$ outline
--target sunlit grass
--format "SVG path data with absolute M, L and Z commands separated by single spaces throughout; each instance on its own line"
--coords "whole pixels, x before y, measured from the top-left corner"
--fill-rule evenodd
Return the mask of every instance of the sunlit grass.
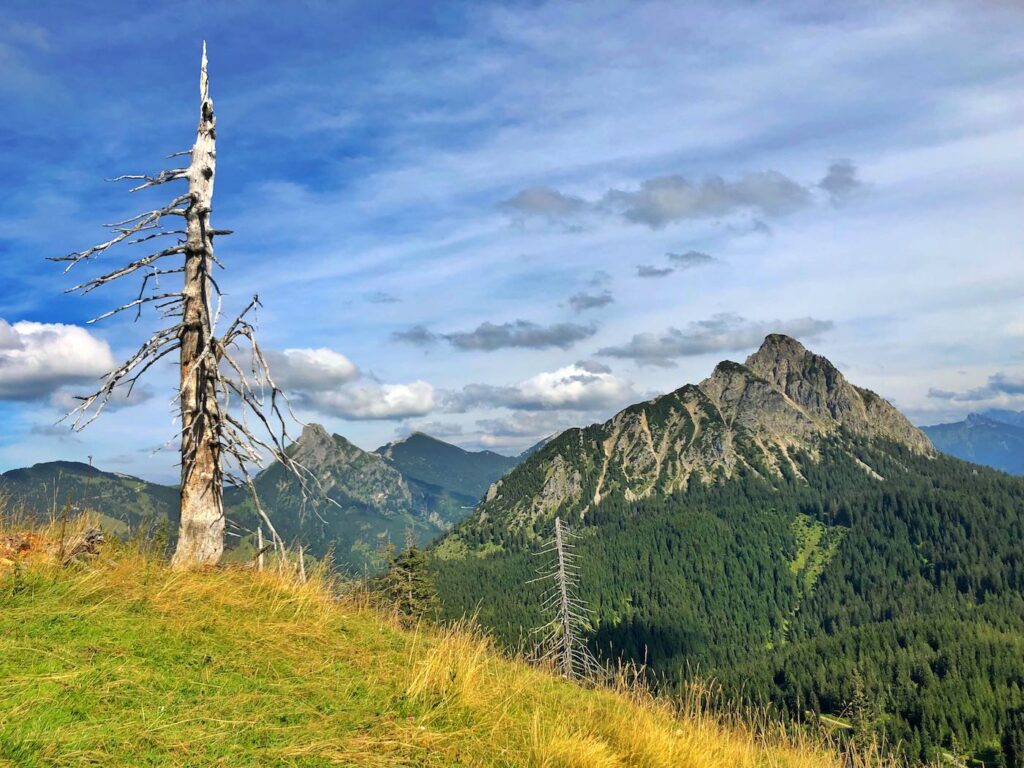
M 291 570 L 259 572 L 239 567 L 175 573 L 138 548 L 112 543 L 97 560 L 60 569 L 45 545 L 17 556 L 18 565 L 0 566 L 0 765 L 25 766 L 532 766 L 550 768 L 641 766 L 652 768 L 846 768 L 843 759 L 829 746 L 764 719 L 757 722 L 715 714 L 698 690 L 682 705 L 660 700 L 624 677 L 606 687 L 581 687 L 528 664 L 503 657 L 487 638 L 467 626 L 403 630 L 394 618 L 373 607 L 361 590 L 338 584 L 321 567 L 303 584 Z M 882 766 L 877 758 L 858 758 L 859 765 Z

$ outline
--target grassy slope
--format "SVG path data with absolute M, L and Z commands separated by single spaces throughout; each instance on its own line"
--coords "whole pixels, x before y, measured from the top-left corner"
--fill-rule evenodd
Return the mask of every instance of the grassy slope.
M 748 730 L 699 713 L 697 707 L 680 714 L 636 691 L 585 690 L 534 668 L 499 657 L 486 640 L 462 630 L 402 630 L 393 620 L 352 597 L 336 598 L 320 578 L 301 586 L 282 576 L 229 568 L 189 574 L 171 572 L 153 558 L 110 546 L 96 563 L 59 569 L 41 555 L 30 557 L 16 569 L 0 560 L 0 766 L 271 766 L 275 765 L 422 766 L 618 766 L 839 768 L 841 760 L 822 749 L 775 736 L 756 738 Z

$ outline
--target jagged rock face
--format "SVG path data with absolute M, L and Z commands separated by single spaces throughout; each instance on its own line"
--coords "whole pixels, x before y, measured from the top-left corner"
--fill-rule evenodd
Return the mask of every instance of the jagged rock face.
M 399 472 L 390 466 L 378 455 L 364 451 L 339 435 L 330 435 L 322 426 L 313 424 L 305 427 L 300 437 L 290 450 L 292 458 L 316 476 L 328 496 L 342 494 L 349 500 L 388 510 L 404 509 L 412 506 L 412 496 L 406 482 Z
M 855 387 L 825 358 L 813 354 L 789 336 L 771 335 L 745 364 L 723 361 L 705 381 L 625 409 L 606 423 L 564 433 L 509 475 L 519 489 L 531 488 L 526 494 L 502 494 L 504 482 L 492 486 L 479 510 L 481 515 L 509 516 L 517 525 L 555 513 L 584 515 L 615 492 L 630 502 L 654 493 L 670 493 L 693 481 L 714 482 L 744 472 L 769 477 L 788 471 L 800 475 L 791 454 L 795 449 L 816 457 L 821 440 L 849 433 L 859 437 L 892 440 L 925 455 L 934 452 L 927 438 L 892 406 L 874 393 Z M 862 464 L 867 474 L 878 477 L 872 468 Z
M 826 428 L 833 424 L 868 437 L 885 437 L 906 445 L 920 453 L 930 453 L 933 449 L 927 437 L 910 423 L 896 408 L 873 392 L 852 385 L 830 361 L 805 349 L 798 341 L 784 335 L 769 335 L 758 351 L 747 359 L 746 366 L 756 375 L 766 380 L 811 416 L 822 420 Z

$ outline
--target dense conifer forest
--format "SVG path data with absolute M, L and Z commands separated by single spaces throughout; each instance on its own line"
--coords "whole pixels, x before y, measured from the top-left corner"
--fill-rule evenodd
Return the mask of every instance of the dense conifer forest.
M 857 728 L 878 731 L 913 757 L 930 758 L 943 751 L 997 754 L 1024 697 L 1024 481 L 947 457 L 927 457 L 887 441 L 867 441 L 844 433 L 824 442 L 819 456 L 799 454 L 796 470 L 768 479 L 753 472 L 709 484 L 693 481 L 683 490 L 630 501 L 620 494 L 609 496 L 578 521 L 581 593 L 593 611 L 590 643 L 598 655 L 646 663 L 651 678 L 670 689 L 693 674 L 718 679 L 731 696 L 767 703 L 801 719 L 821 712 L 850 720 L 858 697 L 871 703 L 872 716 L 855 718 Z M 546 518 L 511 529 L 502 520 L 477 516 L 435 549 L 432 567 L 447 616 L 473 612 L 508 644 L 528 642 L 525 630 L 541 623 L 537 590 L 527 582 L 536 567 L 535 544 L 546 532 Z M 885 478 L 870 475 L 858 459 Z

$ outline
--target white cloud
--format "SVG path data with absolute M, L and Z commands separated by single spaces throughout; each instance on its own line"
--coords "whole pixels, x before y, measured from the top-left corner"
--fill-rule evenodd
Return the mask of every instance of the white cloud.
M 276 383 L 286 391 L 318 392 L 331 390 L 359 378 L 360 374 L 359 368 L 344 355 L 328 348 L 315 348 L 311 349 L 291 348 L 282 352 L 268 351 L 266 357 Z
M 0 400 L 33 400 L 46 399 L 63 386 L 84 383 L 94 380 L 113 369 L 116 364 L 108 344 L 81 327 L 54 323 L 50 324 L 24 321 L 11 324 L 0 318 Z
M 448 396 L 447 404 L 448 410 L 461 411 L 476 407 L 503 407 L 520 410 L 569 410 L 584 411 L 622 405 L 635 395 L 631 385 L 610 372 L 591 370 L 579 364 L 572 364 L 550 372 L 542 372 L 514 386 L 498 386 L 483 384 L 470 384 Z
M 435 395 L 433 386 L 423 380 L 405 384 L 386 384 L 369 377 L 364 377 L 358 366 L 342 353 L 328 348 L 297 348 L 265 352 L 274 380 L 299 406 L 324 414 L 351 420 L 376 420 L 399 419 L 426 415 L 435 408 Z
M 435 389 L 426 381 L 416 381 L 406 384 L 384 384 L 372 381 L 360 381 L 332 391 L 298 392 L 298 400 L 300 404 L 323 413 L 351 420 L 370 420 L 397 419 L 424 416 L 432 411 L 436 404 Z

